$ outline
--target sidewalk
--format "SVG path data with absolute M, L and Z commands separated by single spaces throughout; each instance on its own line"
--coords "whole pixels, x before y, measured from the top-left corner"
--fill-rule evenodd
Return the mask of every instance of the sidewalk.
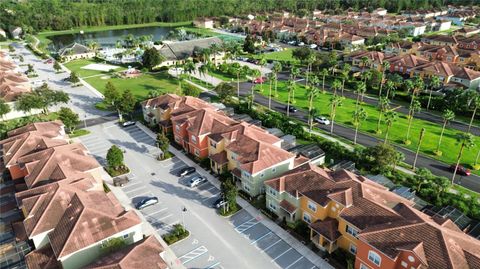
M 252 206 L 248 202 L 237 196 L 237 203 L 250 214 L 260 220 L 260 222 L 301 254 L 311 262 L 320 268 L 333 268 L 333 267 L 307 247 L 271 220 L 266 217 L 258 210 Z M 202 168 L 196 163 L 184 155 L 184 153 L 169 145 L 169 151 L 173 153 L 175 156 L 188 165 L 195 167 L 197 172 L 208 179 L 211 184 L 220 189 L 220 181 Z M 146 133 L 146 134 L 155 139 L 156 135 L 146 127 L 139 123 L 136 125 Z

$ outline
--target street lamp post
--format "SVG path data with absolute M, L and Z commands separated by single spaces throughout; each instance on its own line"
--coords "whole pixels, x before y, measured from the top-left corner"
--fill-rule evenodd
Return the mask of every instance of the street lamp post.
M 187 211 L 186 207 L 184 205 L 182 209 L 181 208 L 182 212 L 182 223 L 183 229 L 186 229 L 185 224 L 185 214 Z

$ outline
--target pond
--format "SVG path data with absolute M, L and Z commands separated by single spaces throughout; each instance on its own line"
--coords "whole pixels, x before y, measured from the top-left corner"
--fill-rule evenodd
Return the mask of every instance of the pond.
M 91 41 L 95 41 L 101 46 L 115 46 L 117 40 L 123 40 L 127 35 L 131 34 L 135 37 L 143 36 L 148 35 L 152 35 L 154 41 L 162 40 L 166 38 L 170 31 L 175 30 L 175 27 L 169 27 L 151 26 L 149 27 L 144 27 L 125 29 L 119 29 L 102 31 L 94 32 L 89 32 L 82 34 L 80 32 L 73 34 L 64 34 L 51 36 L 47 37 L 53 42 L 49 45 L 51 50 L 57 50 L 64 47 L 69 45 L 75 42 L 83 44 L 87 44 Z

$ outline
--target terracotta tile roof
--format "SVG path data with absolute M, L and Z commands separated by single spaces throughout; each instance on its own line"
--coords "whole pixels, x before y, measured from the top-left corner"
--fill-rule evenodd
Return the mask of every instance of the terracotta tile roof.
M 49 148 L 57 146 L 69 144 L 65 137 L 57 133 L 53 130 L 49 132 L 38 133 L 40 132 L 31 131 L 19 134 L 0 141 L 0 147 L 3 152 L 3 160 L 6 167 L 8 167 L 17 163 L 18 158 L 30 154 Z
M 359 239 L 371 245 L 393 259 L 396 259 L 405 249 L 414 252 L 427 268 L 476 268 L 480 261 L 480 242 L 470 237 L 457 229 L 453 230 L 445 226 L 439 225 L 428 216 L 405 205 L 399 204 L 395 209 L 398 213 L 404 217 L 403 221 L 389 223 L 382 225 L 370 227 L 362 231 L 359 235 Z
M 56 182 L 30 189 L 15 194 L 19 207 L 22 207 L 26 217 L 23 222 L 24 227 L 26 234 L 30 237 L 49 231 L 55 228 L 65 211 L 73 196 L 77 193 L 84 193 L 94 187 L 94 179 L 88 174 L 80 173 L 64 181 Z
M 428 60 L 418 56 L 411 54 L 405 54 L 407 55 L 396 56 L 388 59 L 388 62 L 390 62 L 391 66 L 400 66 L 408 68 L 414 68 L 420 66 L 431 63 Z
M 285 210 L 289 213 L 291 214 L 295 212 L 298 209 L 295 206 L 286 200 L 282 200 L 279 204 L 280 207 Z
M 62 268 L 61 264 L 57 260 L 50 245 L 49 244 L 39 249 L 37 249 L 29 253 L 25 256 L 25 260 L 26 264 L 29 269 L 58 269 Z
M 158 240 L 154 236 L 150 236 L 145 239 L 101 258 L 91 264 L 86 266 L 85 269 L 131 269 L 150 268 L 162 269 L 169 268 L 160 255 L 164 250 L 164 249 Z
M 11 102 L 16 100 L 20 95 L 31 92 L 31 89 L 22 85 L 11 83 L 13 84 L 1 84 L 0 87 L 0 98 L 7 102 Z
M 322 220 L 318 220 L 310 224 L 309 227 L 316 231 L 317 233 L 322 235 L 332 242 L 333 242 L 338 239 L 341 235 L 341 234 L 338 230 L 338 221 L 335 219 L 328 217 L 326 219 Z
M 134 211 L 125 211 L 121 205 L 111 193 L 106 194 L 103 191 L 89 192 L 87 196 L 80 193 L 76 193 L 71 200 L 56 227 L 48 236 L 55 256 L 59 259 L 67 255 L 75 252 L 81 249 L 141 223 L 141 221 Z
M 412 202 L 406 200 L 390 192 L 383 187 L 379 187 L 375 184 L 369 184 L 370 180 L 352 173 L 345 170 L 341 170 L 336 172 L 318 167 L 311 164 L 305 164 L 286 173 L 281 177 L 265 181 L 265 184 L 281 192 L 285 191 L 296 197 L 298 191 L 298 195 L 307 197 L 322 206 L 326 206 L 329 202 L 334 201 L 344 206 L 343 210 L 340 212 L 340 216 L 361 230 L 373 224 L 398 220 L 402 218 L 390 208 L 401 202 L 412 204 Z
M 17 222 L 12 223 L 12 228 L 14 232 L 15 236 L 15 240 L 16 242 L 23 241 L 28 241 L 28 237 L 26 234 L 25 228 L 23 222 L 19 221 Z
M 23 165 L 28 173 L 25 177 L 25 182 L 30 189 L 42 183 L 59 181 L 68 178 L 68 175 L 75 172 L 86 172 L 101 167 L 99 163 L 92 157 L 88 153 L 86 149 L 82 144 L 74 143 L 50 148 L 31 154 L 22 157 L 17 160 L 23 168 Z
M 209 134 L 211 133 L 215 125 L 217 125 L 217 128 L 221 128 L 225 129 L 229 126 L 235 125 L 237 122 L 229 117 L 226 116 L 222 113 L 215 110 L 209 109 L 199 109 L 186 113 L 180 115 L 172 116 L 171 120 L 173 125 L 180 125 L 187 124 L 187 131 L 197 136 Z
M 221 152 L 211 155 L 209 158 L 213 161 L 219 165 L 222 165 L 228 163 L 228 160 L 226 151 L 221 151 Z
M 146 100 L 142 102 L 142 106 L 147 107 L 157 108 L 157 107 L 162 109 L 164 110 L 174 103 L 181 100 L 183 98 L 175 94 L 165 94 L 160 96 Z
M 58 134 L 65 134 L 64 127 L 63 123 L 61 121 L 57 120 L 55 121 L 41 122 L 37 122 L 29 124 L 19 128 L 9 131 L 7 134 L 9 137 L 17 135 L 28 132 L 36 132 L 39 134 L 51 134 L 49 133 Z

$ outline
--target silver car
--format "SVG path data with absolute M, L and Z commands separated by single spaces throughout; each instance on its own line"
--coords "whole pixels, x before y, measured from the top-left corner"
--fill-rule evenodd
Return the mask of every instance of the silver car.
M 207 179 L 203 176 L 197 176 L 189 180 L 188 185 L 188 186 L 192 188 L 197 186 L 207 181 Z

